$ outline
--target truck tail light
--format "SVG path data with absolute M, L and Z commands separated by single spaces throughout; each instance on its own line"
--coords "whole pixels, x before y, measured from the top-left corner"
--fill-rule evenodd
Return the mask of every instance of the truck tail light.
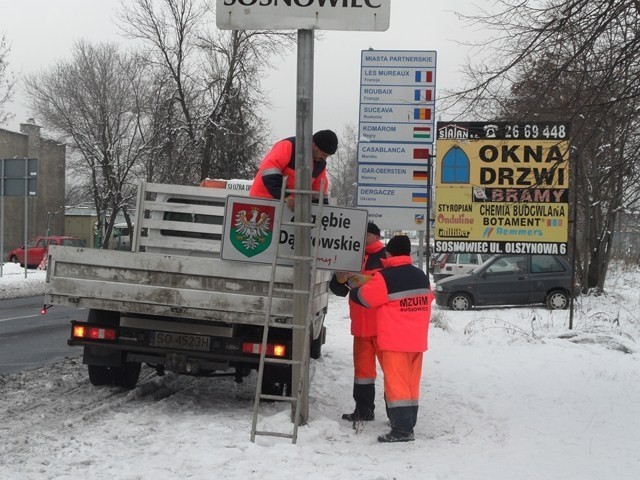
M 73 338 L 78 339 L 103 340 L 116 340 L 116 329 L 78 325 L 74 325 L 72 334 Z
M 266 344 L 266 355 L 274 357 L 286 357 L 286 346 L 283 344 Z M 252 354 L 261 354 L 261 343 L 247 342 L 242 343 L 242 352 Z
M 449 255 L 448 254 L 443 256 L 439 264 L 439 268 L 442 269 L 444 269 L 446 264 L 449 257 Z

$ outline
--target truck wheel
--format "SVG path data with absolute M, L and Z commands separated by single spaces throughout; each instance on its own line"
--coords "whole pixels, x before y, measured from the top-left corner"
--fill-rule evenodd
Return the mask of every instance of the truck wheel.
M 310 358 L 317 359 L 321 358 L 322 354 L 321 350 L 323 342 L 323 333 L 322 331 L 316 339 L 310 338 Z M 314 334 L 311 332 L 311 336 Z
M 111 384 L 113 379 L 112 373 L 109 367 L 100 365 L 88 365 L 88 371 L 90 383 L 95 386 L 100 386 L 104 385 Z
M 136 386 L 141 370 L 141 362 L 127 362 L 121 367 L 112 367 L 114 380 L 115 384 L 126 389 L 132 389 Z

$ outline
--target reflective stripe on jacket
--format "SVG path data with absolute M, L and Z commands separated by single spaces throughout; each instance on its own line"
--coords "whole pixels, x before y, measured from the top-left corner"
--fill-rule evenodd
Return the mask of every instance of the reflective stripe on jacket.
M 376 336 L 377 332 L 376 317 L 376 308 L 367 308 L 349 299 L 349 304 L 351 323 L 351 335 L 358 337 L 371 337 Z M 382 260 L 386 258 L 386 251 L 382 242 L 378 241 L 365 246 L 365 256 L 361 273 L 371 275 L 382 268 Z M 330 281 L 330 288 L 333 293 L 339 296 L 347 296 L 350 290 L 346 285 L 338 282 L 335 274 Z
M 295 189 L 295 136 L 276 142 L 271 149 L 265 156 L 261 163 L 249 193 L 251 197 L 271 198 L 280 199 L 283 177 L 287 177 L 286 189 Z M 312 181 L 311 189 L 319 192 L 323 181 L 325 186 L 323 194 L 328 195 L 328 182 L 326 172 L 326 161 L 313 162 Z
M 376 308 L 377 332 L 377 342 L 380 350 L 404 352 L 422 352 L 428 349 L 428 330 L 433 297 L 430 290 L 429 280 L 423 271 L 412 265 L 411 256 L 396 256 L 381 260 L 384 268 L 373 275 L 372 279 L 360 287 L 351 291 L 350 299 L 365 307 Z

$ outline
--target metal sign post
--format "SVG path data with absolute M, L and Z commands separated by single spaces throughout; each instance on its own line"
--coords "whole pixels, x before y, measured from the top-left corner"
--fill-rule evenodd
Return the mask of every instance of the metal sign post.
M 27 278 L 28 262 L 28 172 L 28 162 L 23 162 L 25 163 L 24 168 L 24 208 L 24 271 L 24 277 Z
M 295 186 L 296 190 L 305 191 L 311 190 L 312 165 L 312 131 L 314 52 L 314 30 L 298 30 L 298 45 L 296 115 L 296 173 Z M 293 308 L 294 312 L 293 320 L 294 324 L 303 326 L 308 318 L 309 294 L 294 294 Z M 294 289 L 303 291 L 310 283 L 310 270 L 307 263 L 301 260 L 296 260 L 294 264 Z M 307 223 L 311 221 L 311 195 L 295 195 L 295 212 L 298 222 Z M 302 257 L 308 257 L 311 252 L 310 236 L 303 234 L 307 233 L 302 226 L 295 226 L 295 256 Z M 301 358 L 305 340 L 303 329 L 293 329 L 293 358 Z M 308 385 L 304 385 L 303 392 L 307 393 L 301 397 L 300 410 L 300 423 L 305 424 L 308 419 Z M 298 385 L 302 374 L 300 365 L 294 365 L 292 371 L 292 385 Z
M 296 132 L 296 177 L 295 190 L 310 191 L 312 171 L 311 165 L 312 147 L 314 30 L 385 31 L 389 28 L 391 0 L 384 0 L 357 2 L 261 2 L 257 0 L 216 0 L 216 25 L 223 30 L 298 30 Z M 296 222 L 306 222 L 310 221 L 311 201 L 310 195 L 295 195 L 295 208 Z M 297 261 L 294 265 L 294 288 L 299 291 L 309 287 L 310 271 L 303 261 Z M 311 250 L 311 238 L 303 233 L 303 227 L 295 227 L 295 256 L 309 257 Z M 308 306 L 303 295 L 295 294 L 294 299 L 294 322 L 306 322 Z M 308 416 L 308 384 L 302 394 L 301 413 L 301 423 L 305 423 Z M 294 358 L 301 350 L 305 340 L 296 328 L 293 334 Z M 301 369 L 293 367 L 293 385 L 297 385 Z

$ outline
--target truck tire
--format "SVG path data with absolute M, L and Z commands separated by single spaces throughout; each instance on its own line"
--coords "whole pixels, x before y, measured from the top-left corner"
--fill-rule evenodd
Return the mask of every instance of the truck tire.
M 99 386 L 111 384 L 113 380 L 113 376 L 110 368 L 106 366 L 100 365 L 88 365 L 88 372 L 90 383 L 95 386 Z
M 291 383 L 292 367 L 284 365 L 275 365 L 269 364 L 265 366 L 263 374 L 261 390 L 263 394 L 279 396 L 289 396 L 291 391 Z
M 324 342 L 324 326 L 322 331 L 316 339 L 310 338 L 310 358 L 315 359 L 319 359 L 322 355 L 322 346 Z M 310 334 L 313 335 L 313 332 Z
M 141 366 L 141 362 L 127 362 L 121 367 L 112 367 L 114 383 L 117 385 L 126 389 L 134 389 L 140 376 Z

